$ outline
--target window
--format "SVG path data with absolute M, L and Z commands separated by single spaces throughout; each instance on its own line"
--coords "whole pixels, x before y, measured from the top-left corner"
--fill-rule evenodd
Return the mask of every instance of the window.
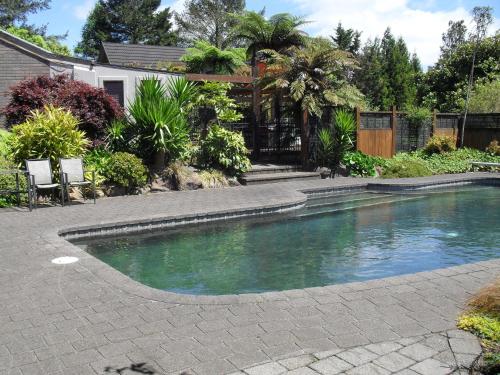
M 124 82 L 120 80 L 104 80 L 103 83 L 104 90 L 110 95 L 115 98 L 119 104 L 123 107 L 124 107 Z

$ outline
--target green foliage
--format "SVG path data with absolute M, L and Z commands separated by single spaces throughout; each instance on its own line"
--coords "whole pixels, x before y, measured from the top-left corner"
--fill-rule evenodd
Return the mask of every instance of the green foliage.
M 417 56 L 409 54 L 406 44 L 402 38 L 396 39 L 388 28 L 381 39 L 377 38 L 366 43 L 360 55 L 360 69 L 355 72 L 355 81 L 358 87 L 361 91 L 370 101 L 371 106 L 384 110 L 388 110 L 392 106 L 399 108 L 404 108 L 415 103 L 417 90 L 417 84 L 422 73 L 420 65 Z
M 126 136 L 127 130 L 129 125 L 126 119 L 114 119 L 111 123 L 105 130 L 106 134 L 105 138 L 106 148 L 111 151 L 124 151 L 127 147 L 127 141 Z
M 478 82 L 473 90 L 469 105 L 469 111 L 479 113 L 500 113 L 500 75 L 496 75 L 491 81 L 482 82 Z
M 325 106 L 345 106 L 349 107 L 364 106 L 364 99 L 362 94 L 349 83 L 349 72 L 357 68 L 357 61 L 347 52 L 336 49 L 328 40 L 314 39 L 308 42 L 305 48 L 290 47 L 283 53 L 278 53 L 272 50 L 263 51 L 269 56 L 269 64 L 266 75 L 262 81 L 267 88 L 285 91 L 300 109 L 320 117 Z
M 373 156 L 367 155 L 359 151 L 349 151 L 351 152 L 346 152 L 341 162 L 345 165 L 351 176 L 360 177 L 372 177 L 377 176 L 377 172 L 376 167 L 384 167 L 386 163 L 386 160 L 380 157 Z
M 441 112 L 459 112 L 463 110 L 465 101 L 468 80 L 475 43 L 467 41 L 448 53 L 441 55 L 438 61 L 426 74 L 423 84 L 423 93 L 425 93 L 422 100 L 427 107 L 435 108 Z M 500 66 L 497 61 L 500 61 L 500 32 L 496 35 L 486 38 L 480 42 L 477 49 L 474 76 L 474 83 L 480 82 L 484 83 L 492 81 L 500 74 Z
M 6 130 L 0 129 L 0 157 L 7 158 L 10 153 L 9 143 L 8 139 L 9 139 L 11 135 L 12 134 L 7 131 Z
M 68 47 L 60 43 L 57 36 L 45 36 L 37 34 L 32 30 L 27 28 L 20 27 L 14 26 L 9 26 L 6 30 L 7 32 L 38 46 L 44 49 L 59 55 L 70 56 L 71 53 Z
M 36 13 L 40 10 L 47 9 L 49 6 L 50 0 L 18 0 L 12 1 L 4 0 L 0 2 L 0 27 L 6 27 L 15 23 L 16 22 L 25 23 L 29 14 L 32 13 Z
M 341 50 L 347 51 L 355 55 L 358 53 L 361 45 L 361 32 L 350 29 L 345 29 L 339 21 L 337 28 L 335 30 L 335 35 L 330 36 L 335 45 L 335 47 Z
M 214 82 L 209 82 L 207 81 L 198 87 L 198 94 L 195 101 L 195 106 L 213 108 L 217 117 L 218 121 L 227 123 L 239 121 L 243 116 L 238 110 L 239 108 L 235 100 L 229 97 L 228 94 L 232 86 L 230 83 Z
M 197 41 L 201 40 L 209 43 L 221 49 L 239 45 L 239 40 L 231 37 L 231 30 L 237 22 L 234 16 L 242 13 L 245 9 L 245 0 L 188 0 L 184 2 L 184 9 L 182 13 L 174 16 L 181 40 L 186 44 L 191 45 Z
M 353 148 L 353 138 L 356 128 L 355 120 L 353 114 L 349 111 L 341 109 L 335 112 L 333 126 L 321 129 L 318 135 L 319 144 L 318 145 L 318 161 L 322 167 L 328 167 L 333 174 L 343 158 L 346 152 Z
M 423 150 L 427 155 L 438 154 L 442 154 L 446 152 L 455 151 L 456 149 L 456 142 L 454 138 L 447 136 L 441 136 L 433 135 L 428 141 L 426 145 Z
M 277 52 L 281 52 L 293 46 L 298 47 L 305 45 L 305 34 L 297 28 L 307 23 L 304 19 L 287 13 L 276 14 L 266 20 L 263 13 L 259 13 L 251 11 L 247 11 L 242 15 L 237 17 L 237 23 L 232 32 L 233 39 L 240 39 L 246 42 L 248 46 L 247 51 L 247 55 L 252 58 L 252 65 L 255 65 L 258 52 L 264 50 L 273 50 Z
M 405 108 L 405 116 L 411 126 L 421 126 L 426 124 L 430 124 L 432 113 L 428 108 L 410 105 Z
M 161 0 L 99 0 L 89 15 L 82 31 L 82 39 L 75 49 L 75 53 L 88 57 L 97 57 L 102 42 L 106 42 L 157 45 L 175 45 L 177 41 L 177 35 L 172 29 L 172 13 L 168 7 L 160 11 Z
M 132 154 L 124 152 L 118 152 L 111 155 L 105 165 L 104 176 L 108 182 L 126 188 L 128 193 L 132 193 L 137 189 L 143 187 L 147 184 L 148 175 L 147 170 L 141 159 Z
M 104 149 L 100 148 L 94 148 L 85 154 L 84 159 L 84 163 L 86 170 L 90 172 L 93 171 L 95 172 L 96 186 L 100 186 L 106 181 L 106 177 L 105 177 L 109 162 L 112 154 Z
M 247 156 L 249 153 L 245 145 L 244 139 L 241 133 L 231 131 L 216 125 L 211 126 L 205 139 L 201 140 L 199 162 L 203 168 L 213 168 L 221 170 L 231 176 L 237 176 L 249 170 L 251 163 Z
M 500 163 L 500 156 L 493 156 L 485 152 L 479 150 L 466 148 L 462 148 L 455 151 L 439 154 L 434 154 L 428 157 L 424 156 L 427 164 L 430 167 L 434 174 L 455 173 L 462 173 L 471 171 L 472 167 L 471 164 L 473 161 L 482 162 L 493 162 Z
M 383 170 L 381 177 L 384 178 L 405 178 L 429 176 L 433 174 L 432 171 L 424 160 L 412 154 L 398 154 L 387 161 L 386 165 Z
M 500 156 L 500 145 L 498 141 L 496 140 L 494 140 L 490 142 L 490 144 L 486 147 L 485 151 L 491 155 L 496 156 Z M 1 146 L 0 145 L 0 150 L 1 150 Z M 1 154 L 1 151 L 0 152 Z
M 61 108 L 57 108 L 49 105 L 44 107 L 43 111 L 35 110 L 29 118 L 23 123 L 12 128 L 12 135 L 9 139 L 9 144 L 12 151 L 12 155 L 13 159 L 18 165 L 22 165 L 26 159 L 37 158 L 49 158 L 51 163 L 54 176 L 58 178 L 58 170 L 59 158 L 82 156 L 89 142 L 86 138 L 83 131 L 78 130 L 78 121 L 68 110 Z
M 460 317 L 457 326 L 462 329 L 468 331 L 472 332 L 478 336 L 484 339 L 493 341 L 500 342 L 500 316 L 495 315 L 491 315 L 480 313 L 471 313 L 469 314 L 465 314 Z
M 234 74 L 237 68 L 245 65 L 246 57 L 245 49 L 241 48 L 233 48 L 225 50 L 222 50 L 202 40 L 195 42 L 195 47 L 187 49 L 187 54 L 180 59 L 185 62 L 187 72 L 194 73 L 217 74 Z
M 0 174 L 0 191 L 11 191 L 16 190 L 16 176 L 13 174 Z M 11 205 L 17 203 L 17 199 L 16 195 L 12 195 L 2 194 L 0 197 L 0 207 L 6 207 Z M 13 163 L 0 154 L 0 170 L 12 170 L 17 169 L 17 166 Z M 20 173 L 19 178 L 19 188 L 23 191 L 27 190 L 27 181 L 24 175 Z M 23 193 L 22 197 L 23 201 L 26 197 Z
M 132 132 L 139 145 L 138 150 L 149 160 L 154 153 L 164 152 L 167 158 L 172 161 L 182 157 L 189 145 L 189 127 L 186 120 L 185 108 L 192 100 L 195 92 L 190 83 L 184 80 L 180 82 L 170 82 L 165 86 L 157 79 L 153 77 L 142 80 L 137 90 L 137 94 L 134 101 L 128 109 L 133 121 Z

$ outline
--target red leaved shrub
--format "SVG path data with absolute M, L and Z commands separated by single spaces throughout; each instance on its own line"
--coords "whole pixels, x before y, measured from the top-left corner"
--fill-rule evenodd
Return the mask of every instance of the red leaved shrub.
M 10 101 L 2 113 L 6 116 L 7 126 L 23 123 L 33 109 L 41 109 L 44 105 L 51 104 L 58 107 L 63 107 L 71 111 L 73 115 L 80 120 L 80 128 L 86 132 L 88 138 L 97 143 L 104 137 L 104 130 L 113 119 L 123 117 L 123 110 L 116 100 L 102 89 L 94 87 L 82 81 L 73 80 L 67 75 L 59 75 L 54 77 L 40 76 L 22 81 L 10 89 Z

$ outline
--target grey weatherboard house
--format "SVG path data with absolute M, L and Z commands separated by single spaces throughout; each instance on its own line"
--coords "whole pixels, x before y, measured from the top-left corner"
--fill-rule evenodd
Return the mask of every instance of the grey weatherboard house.
M 102 57 L 102 63 L 79 58 L 57 55 L 40 47 L 28 42 L 0 29 L 0 111 L 7 105 L 9 88 L 24 79 L 42 75 L 53 76 L 60 74 L 67 74 L 73 79 L 83 81 L 93 86 L 102 88 L 115 97 L 124 108 L 134 98 L 137 85 L 141 80 L 149 76 L 155 76 L 163 81 L 178 75 L 159 70 L 146 67 L 145 64 L 132 64 L 127 61 L 118 58 L 119 54 L 110 51 L 118 51 L 122 54 L 133 56 L 135 60 L 141 53 L 133 54 L 127 52 L 122 48 L 107 48 L 108 53 L 106 58 Z M 124 45 L 126 50 L 140 51 L 145 50 L 150 51 L 142 61 L 153 62 L 156 49 L 149 46 Z M 171 62 L 179 61 L 184 49 L 173 47 L 160 47 L 164 51 L 158 57 L 158 61 L 167 61 L 162 59 L 166 56 L 165 48 L 173 50 L 169 55 L 176 59 Z M 0 128 L 5 124 L 5 117 L 0 114 Z

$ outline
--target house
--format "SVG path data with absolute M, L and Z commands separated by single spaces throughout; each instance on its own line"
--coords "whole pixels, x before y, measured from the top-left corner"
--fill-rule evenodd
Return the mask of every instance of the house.
M 60 74 L 68 74 L 72 79 L 79 80 L 104 89 L 118 100 L 121 105 L 126 106 L 134 98 L 137 85 L 144 77 L 154 76 L 163 81 L 179 75 L 166 72 L 162 70 L 139 67 L 128 66 L 120 64 L 95 62 L 79 58 L 57 55 L 53 53 L 17 37 L 3 30 L 0 30 L 0 111 L 8 104 L 8 91 L 10 87 L 27 78 L 43 75 L 52 76 Z M 0 127 L 5 123 L 5 119 L 0 114 Z M 111 61 L 116 61 L 112 57 Z
M 137 44 L 130 44 L 103 42 L 101 46 L 97 62 L 104 64 L 155 69 L 167 68 L 169 65 L 180 66 L 184 65 L 180 58 L 185 55 L 186 49 L 181 47 L 161 46 L 157 46 Z

